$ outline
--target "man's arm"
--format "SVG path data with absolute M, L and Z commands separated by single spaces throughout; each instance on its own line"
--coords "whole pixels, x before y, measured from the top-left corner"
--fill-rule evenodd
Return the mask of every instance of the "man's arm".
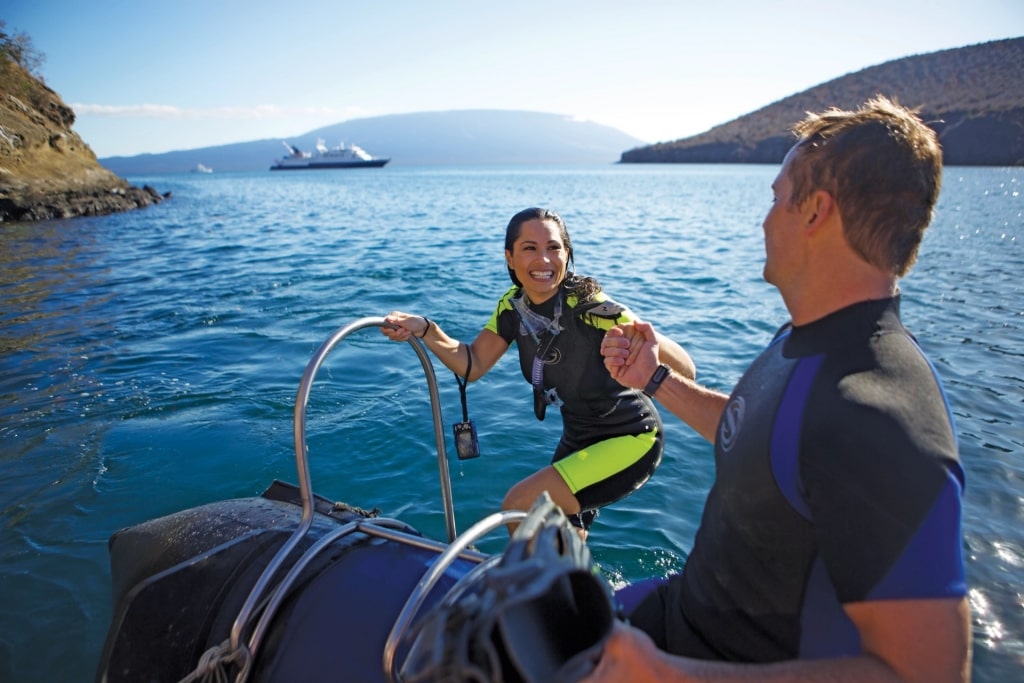
M 873 657 L 885 664 L 895 677 L 878 679 L 900 681 L 906 683 L 925 683 L 931 681 L 938 683 L 962 683 L 970 680 L 971 656 L 971 637 L 969 609 L 966 597 L 958 598 L 899 600 L 881 600 L 847 604 L 844 609 L 859 631 L 865 657 Z
M 845 606 L 860 631 L 864 652 L 861 656 L 832 659 L 794 660 L 768 664 L 737 663 L 699 660 L 671 655 L 658 649 L 646 634 L 621 622 L 616 623 L 596 670 L 581 683 L 735 683 L 756 681 L 760 683 L 966 683 L 970 681 L 970 623 L 966 598 L 948 599 L 863 602 Z
M 607 370 L 622 385 L 637 389 L 644 389 L 654 373 L 660 358 L 666 357 L 661 351 L 660 337 L 649 323 L 636 321 L 617 326 L 606 333 L 601 349 Z M 673 368 L 653 396 L 667 409 L 689 425 L 709 441 L 714 443 L 716 429 L 728 398 L 725 394 L 703 387 Z

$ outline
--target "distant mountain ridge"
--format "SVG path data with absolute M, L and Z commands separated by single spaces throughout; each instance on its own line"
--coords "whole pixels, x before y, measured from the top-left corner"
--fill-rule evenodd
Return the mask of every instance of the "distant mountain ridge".
M 623 149 L 640 145 L 644 141 L 607 126 L 550 113 L 501 110 L 457 110 L 451 111 L 398 114 L 350 120 L 289 138 L 287 142 L 304 151 L 312 151 L 321 137 L 331 147 L 342 141 L 358 145 L 374 156 L 392 158 L 390 165 L 474 164 L 615 163 Z M 101 158 L 100 162 L 116 174 L 129 175 L 187 171 L 202 163 L 216 171 L 242 171 L 267 170 L 273 161 L 286 153 L 282 138 L 155 154 Z
M 331 147 L 341 141 L 357 144 L 375 156 L 392 158 L 392 165 L 461 164 L 634 163 L 780 163 L 793 141 L 788 129 L 808 111 L 821 111 L 829 107 L 854 108 L 876 94 L 887 95 L 910 107 L 921 107 L 922 117 L 939 133 L 947 165 L 1023 165 L 1024 155 L 1024 39 L 1020 37 L 902 58 L 846 75 L 788 97 L 695 136 L 652 145 L 607 126 L 550 113 L 501 110 L 464 110 L 387 115 L 345 121 L 289 138 L 287 142 L 310 152 L 320 137 Z M 286 153 L 281 138 L 154 154 L 100 158 L 100 164 L 122 176 L 183 172 L 202 164 L 218 171 L 248 171 L 269 169 L 272 161 Z
M 794 139 L 788 129 L 808 111 L 818 112 L 833 106 L 851 110 L 878 93 L 896 98 L 902 105 L 921 108 L 921 116 L 939 135 L 946 165 L 1024 165 L 1024 37 L 979 44 L 898 59 L 843 76 L 785 98 L 756 111 L 692 137 L 632 149 L 621 154 L 621 163 L 780 163 Z

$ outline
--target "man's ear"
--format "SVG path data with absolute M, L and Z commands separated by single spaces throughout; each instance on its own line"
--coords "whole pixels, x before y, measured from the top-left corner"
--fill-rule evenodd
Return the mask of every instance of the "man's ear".
M 805 221 L 809 229 L 815 229 L 821 225 L 830 218 L 835 209 L 835 203 L 831 194 L 823 190 L 817 190 L 805 201 L 802 210 Z

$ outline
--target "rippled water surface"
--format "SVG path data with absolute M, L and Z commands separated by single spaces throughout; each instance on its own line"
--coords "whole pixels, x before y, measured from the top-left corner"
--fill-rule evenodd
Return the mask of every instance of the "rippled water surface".
M 705 384 L 727 391 L 786 316 L 776 291 L 763 282 L 761 225 L 776 168 L 768 166 L 609 167 L 387 168 L 378 171 L 180 175 L 130 179 L 174 194 L 171 200 L 146 210 L 94 219 L 0 226 L 0 592 L 0 681 L 91 681 L 112 612 L 106 539 L 118 528 L 213 500 L 258 494 L 275 478 L 296 481 L 292 431 L 294 396 L 305 365 L 330 332 L 359 318 L 399 309 L 429 315 L 455 336 L 471 340 L 508 284 L 502 254 L 504 224 L 520 208 L 542 204 L 563 213 L 573 238 L 579 272 L 597 276 L 610 294 L 688 347 Z M 1022 169 L 947 168 L 937 218 L 922 247 L 921 261 L 904 283 L 904 318 L 937 366 L 955 410 L 967 480 L 965 531 L 974 622 L 976 682 L 1013 681 L 1024 667 L 1024 296 L 1024 206 Z M 314 490 L 323 495 L 401 517 L 429 535 L 442 538 L 444 530 L 426 385 L 413 350 L 367 330 L 346 339 L 328 359 L 313 390 L 307 423 Z M 710 446 L 669 414 L 666 459 L 656 476 L 638 493 L 602 513 L 589 541 L 597 560 L 611 580 L 628 581 L 678 570 L 684 562 L 712 475 Z M 505 488 L 548 460 L 560 427 L 557 418 L 536 422 L 528 389 L 511 354 L 469 390 L 470 411 L 480 433 L 482 458 L 450 464 L 459 530 L 498 508 Z M 446 422 L 460 418 L 456 380 L 436 363 Z M 504 540 L 496 535 L 482 549 L 497 552 Z

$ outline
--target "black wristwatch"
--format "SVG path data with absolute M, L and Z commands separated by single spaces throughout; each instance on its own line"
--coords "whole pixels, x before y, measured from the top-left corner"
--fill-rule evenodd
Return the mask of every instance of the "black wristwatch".
M 663 382 L 670 374 L 670 368 L 665 364 L 659 364 L 648 383 L 642 390 L 645 395 L 653 398 L 653 396 Z

